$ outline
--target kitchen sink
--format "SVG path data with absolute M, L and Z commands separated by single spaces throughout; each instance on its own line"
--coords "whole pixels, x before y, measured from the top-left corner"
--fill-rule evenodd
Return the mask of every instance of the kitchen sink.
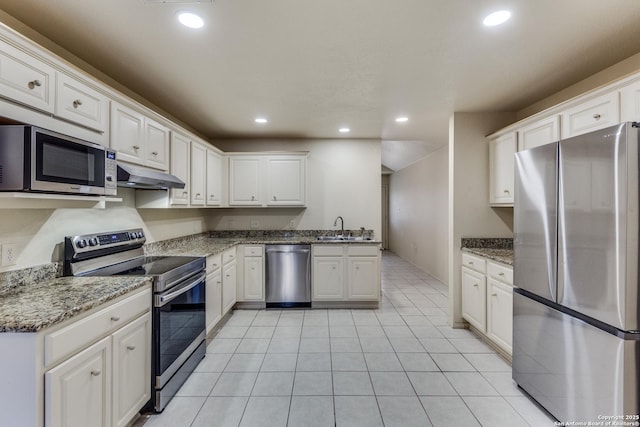
M 318 236 L 316 239 L 319 241 L 371 241 L 372 239 L 371 237 L 351 236 Z

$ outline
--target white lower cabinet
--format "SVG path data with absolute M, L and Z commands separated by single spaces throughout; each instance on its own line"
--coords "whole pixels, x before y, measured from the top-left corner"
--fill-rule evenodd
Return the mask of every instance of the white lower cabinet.
M 220 266 L 207 275 L 206 280 L 206 308 L 205 312 L 206 322 L 206 333 L 208 334 L 222 318 L 222 274 Z
M 353 301 L 376 302 L 380 300 L 380 251 L 378 245 L 365 245 L 355 244 L 349 245 L 319 244 L 312 247 L 313 256 L 312 273 L 312 301 L 325 302 Z
M 238 249 L 239 256 L 238 259 L 241 266 L 237 279 L 237 301 L 244 301 L 248 302 L 253 301 L 265 301 L 265 282 L 264 249 L 264 245 L 253 245 L 247 246 L 241 245 Z
M 111 425 L 111 352 L 111 338 L 107 337 L 86 349 L 45 374 L 45 426 L 50 427 L 107 427 Z
M 44 334 L 44 360 L 51 359 L 52 366 L 44 371 L 44 422 L 47 427 L 126 426 L 150 398 L 151 374 L 151 295 L 148 289 L 52 332 Z M 87 327 L 100 339 L 90 346 L 82 345 L 80 335 Z M 67 356 L 52 359 L 49 355 L 62 354 Z
M 462 258 L 461 278 L 462 294 L 462 317 L 495 344 L 510 355 L 512 351 L 513 299 L 513 267 L 484 259 L 480 257 L 463 253 Z
M 236 291 L 237 276 L 236 251 L 235 247 L 225 251 L 222 256 L 222 261 L 223 265 L 222 270 L 222 316 L 223 316 L 232 309 L 236 302 L 236 297 L 237 289 Z

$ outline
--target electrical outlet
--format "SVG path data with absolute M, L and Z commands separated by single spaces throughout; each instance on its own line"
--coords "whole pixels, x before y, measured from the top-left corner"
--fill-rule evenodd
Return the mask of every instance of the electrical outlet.
M 235 226 L 235 220 L 231 219 L 229 219 L 228 222 L 228 227 L 229 229 L 233 229 Z
M 1 251 L 2 255 L 1 264 L 3 267 L 15 265 L 17 260 L 18 253 L 17 252 L 17 245 L 14 243 L 6 243 L 2 245 Z
M 257 220 L 251 220 L 250 223 L 250 228 L 255 229 L 257 229 L 259 225 L 259 221 Z
M 289 227 L 290 229 L 294 229 L 295 227 L 295 220 L 291 219 L 289 222 Z

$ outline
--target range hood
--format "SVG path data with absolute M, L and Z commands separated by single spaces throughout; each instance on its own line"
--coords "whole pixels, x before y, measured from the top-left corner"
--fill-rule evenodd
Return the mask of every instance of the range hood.
M 185 188 L 185 183 L 175 176 L 164 172 L 140 166 L 135 166 L 127 164 L 118 164 L 117 171 L 117 185 L 121 187 L 140 189 L 154 189 Z

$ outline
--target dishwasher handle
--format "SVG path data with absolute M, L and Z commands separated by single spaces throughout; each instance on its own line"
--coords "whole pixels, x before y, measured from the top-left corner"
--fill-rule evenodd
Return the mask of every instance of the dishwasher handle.
M 268 249 L 267 248 L 266 253 L 309 253 L 310 251 L 310 249 L 304 249 L 284 250 L 274 249 L 270 250 Z
M 309 245 L 275 245 L 271 246 L 266 244 L 265 251 L 267 254 L 272 253 L 310 253 L 311 250 Z

